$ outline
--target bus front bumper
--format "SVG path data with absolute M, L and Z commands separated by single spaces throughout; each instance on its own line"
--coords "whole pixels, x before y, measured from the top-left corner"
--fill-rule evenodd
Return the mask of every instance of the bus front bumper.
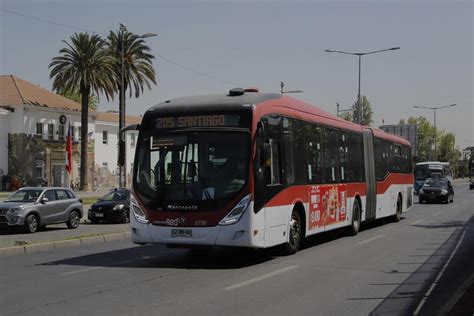
M 132 242 L 139 244 L 150 244 L 185 245 L 229 246 L 248 247 L 259 248 L 264 247 L 264 241 L 263 230 L 251 229 L 248 210 L 236 224 L 224 226 L 219 225 L 211 227 L 181 227 L 161 226 L 138 222 L 132 214 L 130 217 Z

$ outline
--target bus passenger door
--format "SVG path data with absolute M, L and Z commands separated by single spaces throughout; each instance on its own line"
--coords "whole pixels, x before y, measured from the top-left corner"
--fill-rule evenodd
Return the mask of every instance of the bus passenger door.
M 374 154 L 374 150 L 373 131 L 370 129 L 364 129 L 363 132 L 364 163 L 365 167 L 366 189 L 366 207 L 365 205 L 366 219 L 367 221 L 374 220 L 376 213 L 376 203 L 377 199 L 376 194 L 376 182 L 375 175 Z

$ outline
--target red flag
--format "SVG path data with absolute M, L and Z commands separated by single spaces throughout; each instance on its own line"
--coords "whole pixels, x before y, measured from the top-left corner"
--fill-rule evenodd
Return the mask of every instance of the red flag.
M 69 122 L 68 131 L 66 145 L 67 161 L 66 170 L 67 170 L 69 174 L 71 174 L 72 168 L 72 143 L 71 126 Z

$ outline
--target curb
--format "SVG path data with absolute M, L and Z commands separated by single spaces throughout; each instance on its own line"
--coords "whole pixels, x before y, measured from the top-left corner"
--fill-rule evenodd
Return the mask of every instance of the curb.
M 0 256 L 10 256 L 48 251 L 56 249 L 63 249 L 68 247 L 81 246 L 85 246 L 100 243 L 121 240 L 125 240 L 130 238 L 130 232 L 124 232 L 122 233 L 118 233 L 96 236 L 67 240 L 42 243 L 28 245 L 22 246 L 17 246 L 4 248 L 0 248 Z

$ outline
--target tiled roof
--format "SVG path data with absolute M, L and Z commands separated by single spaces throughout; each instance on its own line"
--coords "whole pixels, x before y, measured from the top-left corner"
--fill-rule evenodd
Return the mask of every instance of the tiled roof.
M 97 112 L 96 122 L 97 121 L 101 121 L 118 123 L 119 121 L 119 113 L 117 112 Z M 137 124 L 141 123 L 142 117 L 138 116 L 133 116 L 127 115 L 126 118 L 126 125 L 133 124 Z
M 80 111 L 81 107 L 80 104 L 48 90 L 21 79 L 13 75 L 0 75 L 0 106 L 7 106 L 30 105 L 76 111 Z

